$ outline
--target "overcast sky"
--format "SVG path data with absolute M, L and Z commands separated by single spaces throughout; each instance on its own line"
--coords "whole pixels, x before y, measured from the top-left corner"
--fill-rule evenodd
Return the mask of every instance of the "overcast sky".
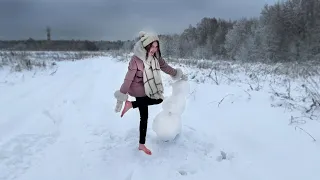
M 101 40 L 122 40 L 133 39 L 140 30 L 151 30 L 160 33 L 180 33 L 190 25 L 195 25 L 204 17 L 213 17 L 227 19 L 237 19 L 243 17 L 251 17 L 258 16 L 264 4 L 272 4 L 277 0 L 0 0 L 0 39 L 26 39 L 30 37 L 37 39 L 46 39 L 45 29 L 48 24 L 52 29 L 52 39 L 78 39 Z

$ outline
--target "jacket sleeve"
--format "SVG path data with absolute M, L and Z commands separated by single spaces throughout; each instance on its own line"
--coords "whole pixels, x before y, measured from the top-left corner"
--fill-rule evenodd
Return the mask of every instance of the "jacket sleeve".
M 120 92 L 124 94 L 127 94 L 129 90 L 131 84 L 136 74 L 137 70 L 137 65 L 134 59 L 135 58 L 131 58 L 131 61 L 129 63 L 127 72 L 125 76 L 123 84 L 121 85 Z
M 159 61 L 160 69 L 167 74 L 168 74 L 174 77 L 177 73 L 177 70 L 173 68 L 169 65 L 167 64 L 165 60 L 161 57 L 160 57 Z

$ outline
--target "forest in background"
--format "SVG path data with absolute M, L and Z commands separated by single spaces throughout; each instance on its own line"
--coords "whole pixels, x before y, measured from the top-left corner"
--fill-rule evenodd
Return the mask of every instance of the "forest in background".
M 320 58 L 320 0 L 288 0 L 271 5 L 266 5 L 262 8 L 260 16 L 255 18 L 243 18 L 233 21 L 206 17 L 202 19 L 194 26 L 190 25 L 181 34 L 160 34 L 161 44 L 161 51 L 164 56 L 175 58 L 218 59 L 222 59 L 248 61 L 281 62 L 315 60 Z M 50 29 L 47 29 L 48 40 L 35 40 L 31 38 L 27 40 L 15 41 L 0 41 L 0 49 L 5 50 L 31 50 L 35 51 L 39 50 L 78 51 L 106 51 L 110 50 L 131 51 L 135 40 L 121 41 L 101 41 L 59 40 L 50 40 Z
M 246 61 L 282 62 L 295 61 L 316 60 L 320 58 L 320 0 L 288 0 L 288 1 L 271 5 L 265 5 L 261 12 L 260 16 L 256 18 L 245 18 L 232 22 L 221 19 L 211 18 L 203 18 L 195 27 L 190 25 L 181 35 L 168 35 L 163 37 L 163 43 L 162 52 L 168 56 L 185 58 L 188 57 L 208 59 L 228 59 Z

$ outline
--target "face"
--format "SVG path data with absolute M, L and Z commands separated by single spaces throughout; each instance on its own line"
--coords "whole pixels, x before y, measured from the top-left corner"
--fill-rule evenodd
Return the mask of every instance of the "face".
M 156 41 L 152 43 L 149 51 L 149 55 L 152 56 L 158 51 L 158 44 Z

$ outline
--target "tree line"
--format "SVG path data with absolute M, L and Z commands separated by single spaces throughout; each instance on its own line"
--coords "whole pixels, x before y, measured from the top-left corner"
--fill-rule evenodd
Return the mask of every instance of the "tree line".
M 100 41 L 78 40 L 35 40 L 31 38 L 30 38 L 26 40 L 13 40 L 1 41 L 0 39 L 0 50 L 9 50 L 30 51 L 99 51 L 118 50 L 124 46 L 125 41 Z
M 315 60 L 320 58 L 320 0 L 288 0 L 285 2 L 279 2 L 273 5 L 266 5 L 262 8 L 260 16 L 256 18 L 244 18 L 234 21 L 212 18 L 204 18 L 194 26 L 191 25 L 180 34 L 166 35 L 161 35 L 162 47 L 162 53 L 168 56 L 184 58 L 225 59 L 248 61 L 267 61 L 276 62 L 308 60 Z

